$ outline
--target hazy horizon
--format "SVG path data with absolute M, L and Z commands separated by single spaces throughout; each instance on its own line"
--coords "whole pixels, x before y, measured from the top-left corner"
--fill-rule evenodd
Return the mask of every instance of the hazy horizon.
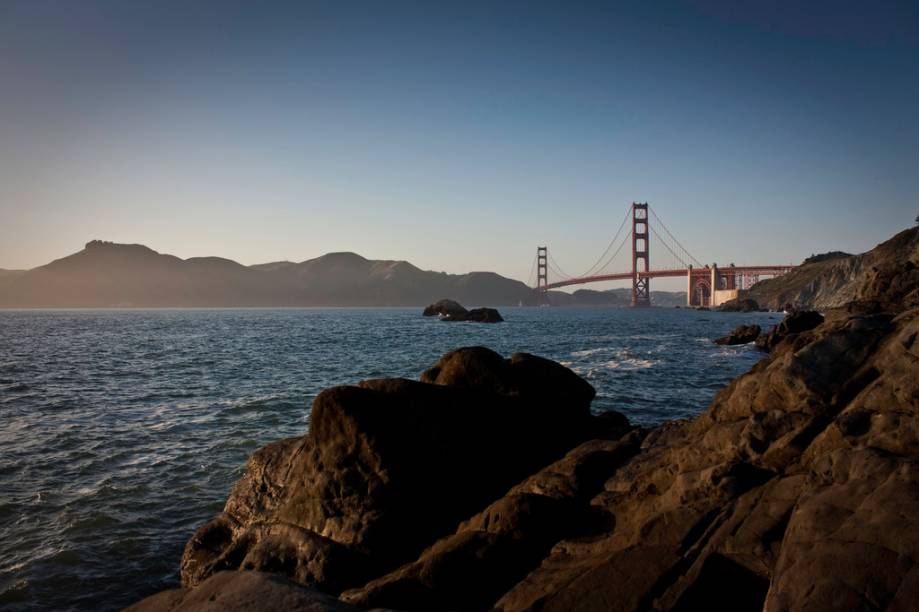
M 460 273 L 484 269 L 526 282 L 537 244 L 547 244 L 563 269 L 586 269 L 604 249 L 632 201 L 648 201 L 687 248 L 703 262 L 796 263 L 813 253 L 835 250 L 863 253 L 913 222 L 917 212 L 919 7 L 905 3 L 869 6 L 840 2 L 760 4 L 707 2 L 619 3 L 614 6 L 511 3 L 432 7 L 421 3 L 276 4 L 273 11 L 242 3 L 8 2 L 0 6 L 0 77 L 6 95 L 0 113 L 0 269 L 29 269 L 78 251 L 91 239 L 140 244 L 180 257 L 220 256 L 248 265 L 284 260 L 303 261 L 329 252 L 352 251 L 370 259 L 406 260 L 423 269 Z

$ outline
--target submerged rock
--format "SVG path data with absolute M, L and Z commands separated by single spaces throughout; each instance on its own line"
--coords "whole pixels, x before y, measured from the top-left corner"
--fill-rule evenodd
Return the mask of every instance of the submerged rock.
M 714 343 L 720 345 L 735 345 L 746 344 L 755 341 L 759 336 L 761 332 L 760 325 L 741 325 L 737 327 L 727 336 L 713 340 Z

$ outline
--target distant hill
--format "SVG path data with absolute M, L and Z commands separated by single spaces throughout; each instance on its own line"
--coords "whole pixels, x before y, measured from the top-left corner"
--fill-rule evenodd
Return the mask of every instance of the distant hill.
M 535 292 L 523 283 L 491 272 L 474 272 L 459 275 L 422 270 L 405 261 L 370 260 L 350 252 L 331 253 L 299 263 L 284 261 L 248 266 L 220 257 L 200 257 L 185 259 L 159 253 L 143 245 L 96 241 L 88 242 L 83 250 L 40 267 L 25 271 L 0 271 L 0 307 L 44 308 L 103 307 L 272 307 L 295 306 L 424 306 L 447 296 L 467 306 L 498 306 L 535 305 Z M 552 302 L 557 305 L 629 306 L 629 290 L 602 291 L 581 290 L 571 294 L 552 292 Z M 685 294 L 654 292 L 651 298 L 661 306 L 685 301 Z
M 603 291 L 584 289 L 575 290 L 572 294 L 555 291 L 550 292 L 550 304 L 557 306 L 593 306 L 616 307 L 629 307 L 631 303 L 631 288 L 617 288 Z M 651 291 L 651 305 L 662 307 L 686 306 L 686 292 Z
M 840 307 L 852 301 L 875 300 L 890 304 L 899 304 L 919 281 L 919 226 L 903 231 L 868 252 L 858 255 L 835 252 L 808 257 L 801 265 L 785 275 L 759 282 L 741 296 L 755 299 L 763 308 L 780 309 L 789 304 L 796 307 L 823 309 Z

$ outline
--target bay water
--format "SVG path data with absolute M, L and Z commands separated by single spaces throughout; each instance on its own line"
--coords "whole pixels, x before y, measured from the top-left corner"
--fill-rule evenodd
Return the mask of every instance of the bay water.
M 241 474 L 248 455 L 267 442 L 307 432 L 310 402 L 322 389 L 370 378 L 394 376 L 416 378 L 445 352 L 461 346 L 484 345 L 506 356 L 521 350 L 557 360 L 587 379 L 597 389 L 594 411 L 619 410 L 641 426 L 697 415 L 707 407 L 716 391 L 763 357 L 752 346 L 722 347 L 710 342 L 742 323 L 776 324 L 782 315 L 763 313 L 725 313 L 675 309 L 604 309 L 502 308 L 506 321 L 500 324 L 448 323 L 420 316 L 419 309 L 111 310 L 0 311 L 0 608 L 7 610 L 116 610 L 162 589 L 176 587 L 182 548 L 195 529 L 221 511 L 229 490 Z

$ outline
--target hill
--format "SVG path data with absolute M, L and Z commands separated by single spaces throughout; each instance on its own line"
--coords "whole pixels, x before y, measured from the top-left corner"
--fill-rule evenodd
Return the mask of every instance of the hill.
M 552 305 L 561 306 L 631 307 L 631 288 L 616 288 L 602 291 L 586 289 L 579 289 L 570 294 L 558 291 L 551 291 L 549 298 Z M 662 307 L 684 306 L 686 302 L 686 292 L 651 291 L 651 305 Z
M 468 304 L 516 305 L 533 301 L 532 291 L 523 283 L 487 272 L 456 275 L 421 270 L 405 261 L 372 261 L 353 253 L 332 253 L 299 263 L 283 262 L 246 266 L 220 257 L 200 257 L 185 259 L 157 252 L 143 245 L 97 241 L 88 242 L 83 250 L 32 270 L 0 274 L 0 307 L 244 307 L 293 306 L 419 306 L 448 295 Z
M 900 303 L 919 279 L 919 226 L 903 231 L 866 253 L 855 255 L 836 252 L 810 257 L 800 266 L 780 277 L 759 282 L 741 296 L 755 299 L 760 306 L 772 309 L 782 309 L 788 304 L 800 308 L 825 309 L 841 307 L 850 302 L 868 299 L 879 301 L 886 307 Z
M 535 305 L 535 292 L 522 282 L 484 271 L 456 274 L 421 270 L 407 261 L 367 259 L 352 252 L 336 252 L 301 262 L 280 261 L 248 266 L 220 257 L 177 258 L 137 244 L 122 244 L 93 240 L 76 253 L 28 271 L 0 270 L 0 308 L 200 307 L 387 306 L 424 306 L 446 296 L 468 306 L 504 306 Z M 580 290 L 573 293 L 551 292 L 552 304 L 562 306 L 629 306 L 629 289 L 607 291 Z M 655 292 L 651 296 L 657 305 L 668 306 L 684 303 L 685 294 Z

